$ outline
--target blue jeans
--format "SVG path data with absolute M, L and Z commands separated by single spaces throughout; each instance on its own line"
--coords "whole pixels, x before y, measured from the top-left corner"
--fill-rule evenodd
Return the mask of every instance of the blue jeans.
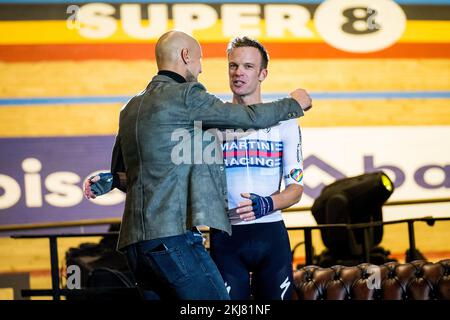
M 203 237 L 199 231 L 187 231 L 186 234 L 143 241 L 129 246 L 126 253 L 129 265 L 136 279 L 139 288 L 146 299 L 152 299 L 159 298 L 164 299 L 199 300 L 230 300 L 222 278 L 216 266 L 203 245 Z

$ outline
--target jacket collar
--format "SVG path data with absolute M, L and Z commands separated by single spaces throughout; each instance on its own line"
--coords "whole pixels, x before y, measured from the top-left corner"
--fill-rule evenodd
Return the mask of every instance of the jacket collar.
M 158 75 L 161 75 L 166 76 L 179 83 L 185 83 L 186 81 L 186 79 L 184 77 L 177 73 L 172 71 L 166 70 L 160 70 L 158 73 Z

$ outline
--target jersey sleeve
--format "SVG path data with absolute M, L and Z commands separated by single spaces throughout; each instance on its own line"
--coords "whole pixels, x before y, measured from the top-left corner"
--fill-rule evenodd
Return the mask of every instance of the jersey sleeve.
M 296 120 L 294 119 L 283 123 L 284 126 L 281 137 L 283 142 L 283 177 L 285 186 L 292 184 L 297 184 L 303 186 L 303 164 L 302 143 L 301 130 Z

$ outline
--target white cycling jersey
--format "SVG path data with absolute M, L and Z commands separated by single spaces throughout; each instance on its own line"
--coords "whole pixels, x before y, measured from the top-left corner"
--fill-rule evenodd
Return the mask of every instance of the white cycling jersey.
M 263 196 L 269 196 L 280 191 L 282 180 L 285 186 L 294 183 L 303 186 L 303 164 L 301 132 L 296 119 L 281 122 L 277 125 L 266 129 L 254 130 L 246 130 L 245 132 L 225 131 L 226 137 L 222 145 L 227 181 L 229 214 L 232 225 L 273 222 L 282 220 L 281 210 L 251 221 L 244 221 L 232 218 L 236 216 L 235 210 L 239 202 L 246 200 L 241 197 L 241 193 L 253 193 Z

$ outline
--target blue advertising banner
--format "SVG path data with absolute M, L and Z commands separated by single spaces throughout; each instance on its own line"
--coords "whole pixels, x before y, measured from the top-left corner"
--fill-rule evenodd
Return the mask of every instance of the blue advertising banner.
M 111 153 L 114 142 L 114 136 L 88 136 L 84 137 L 50 137 L 28 138 L 0 138 L 0 224 L 24 224 L 67 221 L 89 219 L 120 217 L 123 209 L 124 194 L 117 190 L 99 199 L 92 201 L 84 198 L 82 188 L 84 180 L 94 174 L 93 170 L 104 171 L 109 171 Z
M 85 180 L 100 171 L 109 171 L 111 153 L 114 142 L 114 135 L 92 136 L 20 138 L 0 138 L 0 225 L 45 223 L 100 219 L 105 218 L 121 218 L 125 196 L 123 192 L 115 190 L 94 200 L 84 199 L 82 188 Z M 406 127 L 369 127 L 365 128 L 355 127 L 312 128 L 308 127 L 302 129 L 305 180 L 303 196 L 298 206 L 310 206 L 319 195 L 323 187 L 339 179 L 364 173 L 382 170 L 389 175 L 396 188 L 391 200 L 423 199 L 447 197 L 450 186 L 450 169 L 448 148 L 436 142 L 436 136 L 447 142 L 450 138 L 450 126 L 419 127 Z M 444 206 L 409 208 L 386 208 L 384 219 L 388 220 L 408 218 L 426 215 L 448 215 L 448 204 Z M 309 214 L 303 213 L 297 217 L 312 219 Z

